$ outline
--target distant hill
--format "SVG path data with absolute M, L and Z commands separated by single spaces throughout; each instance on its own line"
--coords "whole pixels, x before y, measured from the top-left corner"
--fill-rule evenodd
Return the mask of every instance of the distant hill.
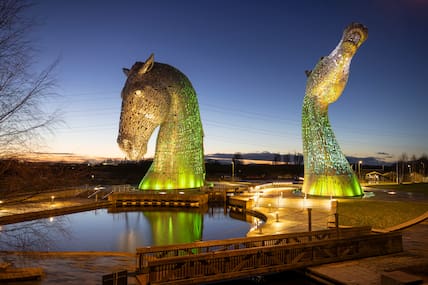
M 219 163 L 230 164 L 232 159 L 239 157 L 239 161 L 244 164 L 292 164 L 299 165 L 303 164 L 303 156 L 301 153 L 289 154 L 282 154 L 269 152 L 265 151 L 265 152 L 239 153 L 217 153 L 204 155 L 207 162 L 215 162 Z M 90 164 L 103 163 L 114 164 L 126 161 L 122 158 L 92 157 L 77 155 L 73 153 L 56 153 L 34 152 L 21 157 L 21 159 L 32 161 L 44 161 L 76 163 L 92 163 Z M 393 164 L 375 157 L 358 157 L 348 156 L 347 158 L 350 164 L 357 164 L 361 160 L 363 165 L 380 166 L 385 165 L 385 166 Z
M 218 153 L 205 155 L 205 159 L 209 162 L 210 161 L 215 161 L 221 163 L 229 163 L 234 157 L 238 156 L 245 164 L 246 160 L 248 164 L 255 163 L 261 163 L 272 164 L 276 163 L 295 164 L 303 164 L 303 156 L 301 153 L 291 154 L 283 154 L 268 152 L 255 152 L 253 153 Z M 363 165 L 379 166 L 392 164 L 381 159 L 373 157 L 360 157 L 346 156 L 350 164 L 358 164 L 361 160 Z

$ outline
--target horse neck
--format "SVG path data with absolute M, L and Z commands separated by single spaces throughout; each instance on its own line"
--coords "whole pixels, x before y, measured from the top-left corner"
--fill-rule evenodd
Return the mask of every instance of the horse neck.
M 170 111 L 165 120 L 160 127 L 157 142 L 155 160 L 164 161 L 169 161 L 168 167 L 175 169 L 192 168 L 196 164 L 203 162 L 203 134 L 198 105 L 196 97 L 193 90 L 187 90 L 190 94 L 180 94 L 172 97 Z
M 348 163 L 340 148 L 330 124 L 328 116 L 328 106 L 324 107 L 317 103 L 315 97 L 309 96 L 305 96 L 302 115 L 302 132 L 305 170 L 312 171 L 321 171 L 328 172 L 333 169 L 336 169 L 339 164 L 341 169 L 348 168 Z

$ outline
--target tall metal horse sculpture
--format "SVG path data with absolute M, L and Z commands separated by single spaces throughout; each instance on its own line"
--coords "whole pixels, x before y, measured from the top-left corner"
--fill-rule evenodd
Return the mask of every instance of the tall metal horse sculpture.
M 308 76 L 302 112 L 302 133 L 305 169 L 303 191 L 308 194 L 322 196 L 362 196 L 363 192 L 357 178 L 341 150 L 330 125 L 328 115 L 328 106 L 340 97 L 347 82 L 351 60 L 358 49 L 368 36 L 368 29 L 359 23 L 352 23 L 345 29 L 341 40 L 334 50 L 328 56 L 321 58 L 313 70 L 305 72 Z
M 127 79 L 122 91 L 122 104 L 118 140 L 119 147 L 127 154 L 129 159 L 138 160 L 146 153 L 148 141 L 156 127 L 160 126 L 156 144 L 155 156 L 151 166 L 139 185 L 139 189 L 151 189 L 155 190 L 170 189 L 180 189 L 197 188 L 203 186 L 205 178 L 205 173 L 203 143 L 203 132 L 196 93 L 187 77 L 177 69 L 169 65 L 155 62 L 153 54 L 144 62 L 136 62 L 131 69 L 123 69 Z

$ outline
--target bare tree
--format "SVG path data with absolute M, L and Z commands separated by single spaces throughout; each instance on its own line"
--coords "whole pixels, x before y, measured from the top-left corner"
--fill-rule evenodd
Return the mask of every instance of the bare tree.
M 52 78 L 52 72 L 57 63 L 55 62 L 44 70 L 35 74 L 32 70 L 34 63 L 35 52 L 28 37 L 34 21 L 23 16 L 23 12 L 31 6 L 24 0 L 0 0 L 0 7 L 0 158 L 10 157 L 29 150 L 42 138 L 42 133 L 47 130 L 51 130 L 52 125 L 58 117 L 56 112 L 44 110 L 43 105 L 48 96 L 53 94 L 54 82 Z

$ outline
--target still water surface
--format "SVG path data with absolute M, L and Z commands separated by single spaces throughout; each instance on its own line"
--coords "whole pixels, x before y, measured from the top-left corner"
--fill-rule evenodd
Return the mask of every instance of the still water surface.
M 39 251 L 106 251 L 135 252 L 135 248 L 143 246 L 158 245 L 206 240 L 245 237 L 251 226 L 249 222 L 231 218 L 223 208 L 210 208 L 207 213 L 193 212 L 163 211 L 140 211 L 111 213 L 106 209 L 102 209 L 43 219 L 3 226 L 0 230 L 0 250 Z M 217 283 L 221 285 L 238 284 L 260 284 L 275 285 L 284 284 L 295 285 L 299 284 L 314 285 L 308 278 L 295 272 L 285 272 L 283 273 Z
M 101 209 L 90 211 L 3 226 L 0 236 L 0 250 L 32 250 L 55 251 L 110 251 L 135 252 L 135 248 L 143 246 L 172 244 L 177 243 L 192 242 L 198 240 L 208 240 L 241 237 L 245 237 L 250 228 L 250 223 L 232 218 L 221 208 L 211 208 L 205 213 L 185 211 L 139 211 L 111 213 L 106 209 Z

